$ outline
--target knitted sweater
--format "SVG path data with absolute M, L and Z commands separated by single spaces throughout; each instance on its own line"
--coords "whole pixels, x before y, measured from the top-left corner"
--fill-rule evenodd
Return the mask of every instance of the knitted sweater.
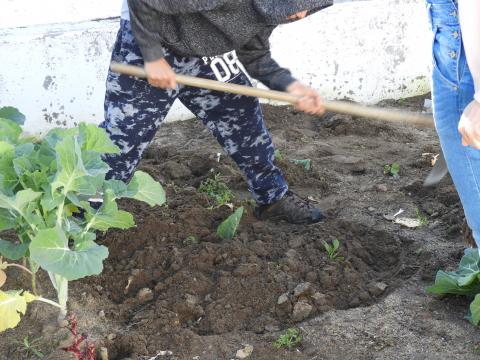
M 236 50 L 240 60 L 251 76 L 259 80 L 272 89 L 283 90 L 295 80 L 289 71 L 279 66 L 271 57 L 269 38 L 277 25 L 288 22 L 287 18 L 295 13 L 307 10 L 310 14 L 333 4 L 331 0 L 182 0 L 128 0 L 132 27 L 138 44 L 146 61 L 158 60 L 164 56 L 163 46 L 182 56 L 213 56 Z

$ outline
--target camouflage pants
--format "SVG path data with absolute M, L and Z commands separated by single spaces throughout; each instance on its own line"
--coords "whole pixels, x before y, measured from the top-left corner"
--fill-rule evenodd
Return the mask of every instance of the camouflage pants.
M 173 103 L 177 98 L 202 121 L 236 163 L 246 176 L 249 188 L 255 200 L 260 204 L 267 204 L 280 200 L 289 188 L 281 172 L 274 164 L 274 149 L 271 137 L 265 126 L 262 112 L 258 100 L 254 98 L 182 86 L 175 90 L 165 90 L 152 87 L 144 80 L 134 78 L 109 72 L 106 85 L 105 110 L 105 120 L 100 126 L 106 130 L 113 141 L 122 151 L 119 155 L 106 155 L 105 160 L 112 169 L 107 176 L 128 182 L 138 165 L 144 151 L 150 143 Z M 241 69 L 234 53 L 213 57 L 179 57 L 166 49 L 166 59 L 177 73 L 245 85 L 250 85 L 248 78 Z M 143 66 L 143 58 L 132 33 L 129 21 L 122 20 L 112 57 L 113 61 Z

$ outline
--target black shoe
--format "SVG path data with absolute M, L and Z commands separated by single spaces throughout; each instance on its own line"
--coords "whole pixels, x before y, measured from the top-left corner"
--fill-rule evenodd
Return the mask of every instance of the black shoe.
M 261 220 L 283 220 L 293 224 L 312 224 L 321 221 L 323 217 L 321 210 L 292 192 L 288 191 L 282 199 L 272 204 L 257 206 L 254 211 L 256 217 Z

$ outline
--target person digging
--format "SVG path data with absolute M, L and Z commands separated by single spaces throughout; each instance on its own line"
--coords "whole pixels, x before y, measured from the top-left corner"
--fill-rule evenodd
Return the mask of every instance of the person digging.
M 332 0 L 195 0 L 174 1 L 165 0 L 124 0 L 120 26 L 112 56 L 112 61 L 129 65 L 144 66 L 149 81 L 118 74 L 109 70 L 106 85 L 105 108 L 105 121 L 99 126 L 106 130 L 112 140 L 121 150 L 120 154 L 108 155 L 104 159 L 112 169 L 106 177 L 128 182 L 174 101 L 178 99 L 202 121 L 244 173 L 251 193 L 257 204 L 254 213 L 258 219 L 282 220 L 297 224 L 315 223 L 322 219 L 322 211 L 291 191 L 281 171 L 274 165 L 274 148 L 271 137 L 266 127 L 258 99 L 254 98 L 177 85 L 175 78 L 176 73 L 236 84 L 252 86 L 241 65 L 255 78 L 271 89 L 284 91 L 301 97 L 295 108 L 306 113 L 322 115 L 325 110 L 320 96 L 316 91 L 295 79 L 287 69 L 279 66 L 271 57 L 269 38 L 278 25 L 302 19 L 333 4 Z

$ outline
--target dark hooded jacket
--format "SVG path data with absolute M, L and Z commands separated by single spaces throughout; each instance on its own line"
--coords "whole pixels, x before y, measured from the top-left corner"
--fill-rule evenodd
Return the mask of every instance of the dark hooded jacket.
M 333 0 L 128 0 L 132 28 L 145 61 L 158 60 L 164 56 L 162 46 L 169 48 L 177 55 L 186 56 L 213 56 L 236 50 L 240 60 L 250 75 L 259 80 L 272 89 L 283 90 L 295 80 L 287 69 L 282 68 L 271 58 L 269 38 L 276 26 L 288 22 L 287 18 L 295 13 L 306 10 L 310 14 L 332 5 Z

